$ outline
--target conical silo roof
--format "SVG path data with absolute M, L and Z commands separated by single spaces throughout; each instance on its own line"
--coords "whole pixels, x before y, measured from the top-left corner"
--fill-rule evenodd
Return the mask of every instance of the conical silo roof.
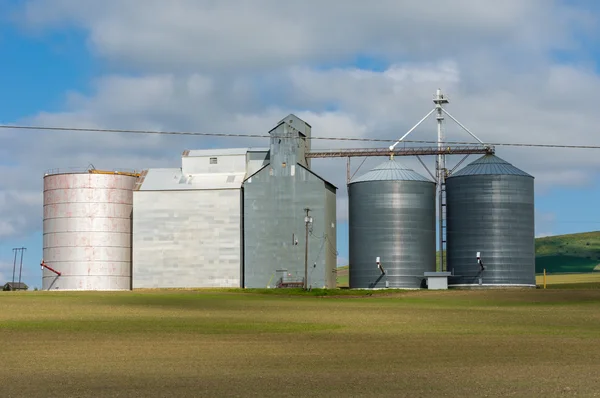
M 361 182 L 380 181 L 416 181 L 429 182 L 433 183 L 434 182 L 411 169 L 391 159 L 389 159 L 366 173 L 351 180 L 350 184 Z
M 485 155 L 469 164 L 449 177 L 450 178 L 462 176 L 489 175 L 512 175 L 517 176 L 534 177 L 529 174 L 521 170 L 502 159 L 494 155 Z

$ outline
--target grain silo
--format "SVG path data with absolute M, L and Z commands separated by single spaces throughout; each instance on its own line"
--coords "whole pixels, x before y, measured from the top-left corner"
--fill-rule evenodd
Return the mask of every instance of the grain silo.
M 436 268 L 435 224 L 436 184 L 418 173 L 390 159 L 349 183 L 349 262 L 350 288 L 424 288 L 424 272 L 434 272 Z
M 460 287 L 495 286 L 512 286 L 535 287 L 534 198 L 534 178 L 530 175 L 494 155 L 485 155 L 446 179 L 447 229 L 447 270 L 453 273 L 448 286 Z
M 43 261 L 49 266 L 60 273 L 60 276 L 47 269 L 43 270 L 43 290 L 131 290 L 131 284 L 132 203 L 133 189 L 137 176 L 133 173 L 88 170 L 84 172 L 68 173 L 47 173 L 44 178 L 43 247 Z

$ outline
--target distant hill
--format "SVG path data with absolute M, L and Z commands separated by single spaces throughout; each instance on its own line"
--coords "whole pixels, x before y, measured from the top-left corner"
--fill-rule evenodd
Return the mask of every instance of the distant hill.
M 540 238 L 536 239 L 536 273 L 542 273 L 545 268 L 548 273 L 576 273 L 591 272 L 595 270 L 600 271 L 600 231 L 592 232 L 562 235 Z
M 595 271 L 600 271 L 600 231 L 554 236 L 539 238 L 535 239 L 536 253 L 536 273 L 541 274 L 545 268 L 547 273 L 587 273 Z M 338 286 L 347 286 L 348 280 L 348 266 L 338 267 Z M 439 251 L 438 253 L 438 262 L 439 264 Z
M 337 287 L 348 287 L 349 285 L 349 267 L 348 265 L 340 267 L 337 267 Z

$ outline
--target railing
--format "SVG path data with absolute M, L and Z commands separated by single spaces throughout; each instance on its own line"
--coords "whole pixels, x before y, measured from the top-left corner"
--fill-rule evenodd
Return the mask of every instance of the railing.
M 100 171 L 106 173 L 106 172 L 118 174 L 138 174 L 139 171 L 132 169 L 123 169 L 105 170 L 107 169 L 98 170 L 91 166 L 86 167 L 79 167 L 57 168 L 49 169 L 45 171 L 44 175 L 46 176 L 50 175 L 71 174 L 84 174 L 91 173 L 95 170 Z

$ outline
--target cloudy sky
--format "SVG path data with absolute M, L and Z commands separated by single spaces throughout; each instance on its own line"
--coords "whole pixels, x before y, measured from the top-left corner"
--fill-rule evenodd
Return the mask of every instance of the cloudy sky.
M 432 94 L 440 87 L 451 97 L 448 111 L 486 142 L 591 144 L 600 145 L 595 98 L 600 89 L 598 41 L 600 8 L 594 1 L 522 0 L 433 0 L 423 1 L 377 0 L 369 2 L 321 0 L 296 3 L 271 0 L 103 0 L 0 0 L 0 124 L 175 130 L 249 134 L 264 134 L 279 120 L 292 111 L 312 125 L 315 136 L 397 139 L 432 108 Z M 118 168 L 179 167 L 182 149 L 268 145 L 264 139 L 224 139 L 84 133 L 0 130 L 0 283 L 12 274 L 13 247 L 25 246 L 25 282 L 40 287 L 42 179 L 46 169 L 76 167 Z M 600 229 L 598 210 L 600 150 L 568 150 L 497 147 L 497 155 L 536 176 L 536 234 L 547 235 Z M 314 160 L 314 169 L 339 187 L 338 202 L 340 263 L 347 257 L 345 162 L 341 160 Z M 435 122 L 432 118 L 410 136 L 414 139 L 435 139 Z M 469 140 L 468 136 L 449 121 L 447 128 L 448 140 Z M 342 142 L 318 140 L 313 147 L 336 148 L 347 146 Z M 363 167 L 370 167 L 383 159 L 371 159 Z M 387 147 L 388 143 L 359 144 Z

